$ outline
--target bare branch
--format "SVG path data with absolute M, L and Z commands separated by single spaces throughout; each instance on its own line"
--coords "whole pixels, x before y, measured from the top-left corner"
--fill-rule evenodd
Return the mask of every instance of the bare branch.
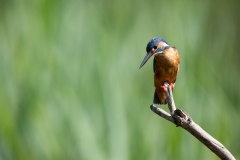
M 182 110 L 178 109 L 176 109 L 173 97 L 171 88 L 168 83 L 164 83 L 164 84 L 167 88 L 167 97 L 168 107 L 170 111 L 171 115 L 162 109 L 157 107 L 152 104 L 150 107 L 152 111 L 167 120 L 181 127 L 186 130 L 190 133 L 206 146 L 220 158 L 224 160 L 235 160 L 234 156 L 219 142 L 200 127 L 200 126 L 193 122 L 192 118 Z

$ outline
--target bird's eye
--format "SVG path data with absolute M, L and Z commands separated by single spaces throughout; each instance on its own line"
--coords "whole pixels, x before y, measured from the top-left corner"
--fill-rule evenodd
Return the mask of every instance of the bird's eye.
M 155 49 L 157 49 L 157 46 L 152 47 Z

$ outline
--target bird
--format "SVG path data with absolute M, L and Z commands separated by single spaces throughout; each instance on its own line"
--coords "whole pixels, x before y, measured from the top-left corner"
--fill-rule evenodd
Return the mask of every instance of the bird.
M 145 63 L 149 60 L 150 57 L 154 56 L 153 64 L 154 78 L 154 83 L 155 89 L 153 101 L 153 104 L 161 104 L 159 105 L 167 104 L 166 95 L 167 89 L 164 85 L 164 82 L 166 82 L 171 86 L 172 92 L 174 89 L 176 80 L 179 72 L 180 62 L 180 56 L 178 51 L 177 48 L 169 46 L 169 44 L 161 37 L 156 37 L 152 39 L 151 39 L 147 45 L 146 48 L 146 52 L 147 52 L 139 68 L 139 69 L 143 67 Z

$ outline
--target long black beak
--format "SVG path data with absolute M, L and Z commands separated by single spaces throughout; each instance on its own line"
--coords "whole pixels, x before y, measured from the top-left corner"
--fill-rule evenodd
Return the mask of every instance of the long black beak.
M 146 54 L 139 68 L 140 69 L 148 60 L 153 54 L 154 53 L 150 52 Z

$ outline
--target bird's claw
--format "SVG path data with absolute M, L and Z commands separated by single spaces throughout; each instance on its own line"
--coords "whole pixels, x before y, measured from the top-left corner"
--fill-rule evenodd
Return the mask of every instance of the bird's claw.
M 171 86 L 172 92 L 174 89 L 174 83 L 169 83 L 169 85 Z
M 160 89 L 165 92 L 167 92 L 167 88 L 163 85 L 160 85 Z
M 167 92 L 167 87 L 164 85 L 159 85 L 159 86 L 162 91 Z M 171 86 L 172 92 L 174 89 L 174 83 L 169 83 L 169 85 Z

